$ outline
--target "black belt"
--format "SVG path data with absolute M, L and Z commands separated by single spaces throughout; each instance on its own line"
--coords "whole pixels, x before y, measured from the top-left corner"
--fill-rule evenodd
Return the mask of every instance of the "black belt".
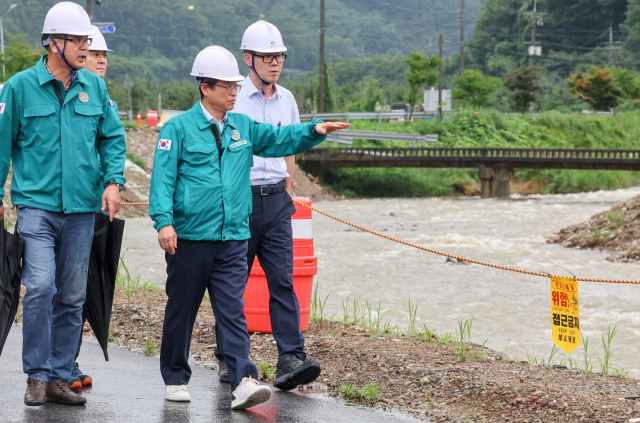
M 282 181 L 275 184 L 261 186 L 259 185 L 252 185 L 251 188 L 253 194 L 259 194 L 263 196 L 273 194 L 284 192 L 286 187 L 286 181 Z

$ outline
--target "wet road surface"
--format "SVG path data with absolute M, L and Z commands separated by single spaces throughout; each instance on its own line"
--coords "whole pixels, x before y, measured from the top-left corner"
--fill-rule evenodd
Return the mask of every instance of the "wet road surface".
M 160 374 L 158 358 L 148 357 L 122 349 L 109 347 L 110 362 L 105 362 L 99 344 L 85 340 L 79 360 L 80 368 L 94 379 L 95 387 L 84 392 L 88 401 L 86 406 L 76 407 L 47 404 L 41 407 L 26 407 L 22 401 L 26 385 L 26 376 L 22 371 L 21 355 L 22 327 L 14 325 L 0 358 L 0 422 L 62 423 L 99 422 L 239 422 L 368 422 L 406 422 L 417 421 L 403 416 L 352 406 L 347 406 L 342 402 L 319 394 L 303 395 L 293 392 L 284 392 L 273 389 L 273 395 L 267 403 L 254 407 L 249 411 L 230 411 L 230 387 L 217 382 L 217 372 L 194 366 L 189 388 L 192 403 L 172 403 L 165 401 L 163 393 L 164 385 Z

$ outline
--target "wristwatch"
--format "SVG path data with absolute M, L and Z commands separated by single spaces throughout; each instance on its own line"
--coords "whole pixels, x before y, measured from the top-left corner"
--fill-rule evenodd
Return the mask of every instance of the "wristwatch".
M 116 184 L 120 192 L 121 190 L 122 192 L 123 186 L 117 183 L 115 179 L 113 179 L 108 181 L 107 181 L 105 185 L 105 188 L 110 187 L 108 186 L 113 185 Z

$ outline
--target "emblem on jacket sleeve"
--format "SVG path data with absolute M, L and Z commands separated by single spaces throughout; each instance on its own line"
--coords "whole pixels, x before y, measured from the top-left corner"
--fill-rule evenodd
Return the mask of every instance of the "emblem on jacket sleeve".
M 0 103 L 0 114 L 3 114 L 5 110 L 6 104 L 7 103 Z
M 231 138 L 236 141 L 240 139 L 240 133 L 236 130 L 235 129 L 232 133 Z
M 87 103 L 89 100 L 89 96 L 85 92 L 81 92 L 80 94 L 79 92 L 78 99 L 83 103 Z
M 172 140 L 166 139 L 159 140 L 159 141 L 157 149 L 160 150 L 170 150 L 171 146 Z

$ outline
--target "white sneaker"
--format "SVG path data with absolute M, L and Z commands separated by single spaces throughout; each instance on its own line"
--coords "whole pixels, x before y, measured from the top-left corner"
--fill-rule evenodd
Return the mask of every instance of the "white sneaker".
M 190 395 L 187 389 L 187 385 L 165 385 L 165 396 L 166 400 L 170 401 L 181 402 L 190 402 Z
M 271 389 L 265 385 L 260 385 L 258 381 L 250 377 L 244 377 L 234 391 L 232 393 L 233 397 L 232 404 L 232 410 L 243 410 L 265 402 L 271 397 Z

